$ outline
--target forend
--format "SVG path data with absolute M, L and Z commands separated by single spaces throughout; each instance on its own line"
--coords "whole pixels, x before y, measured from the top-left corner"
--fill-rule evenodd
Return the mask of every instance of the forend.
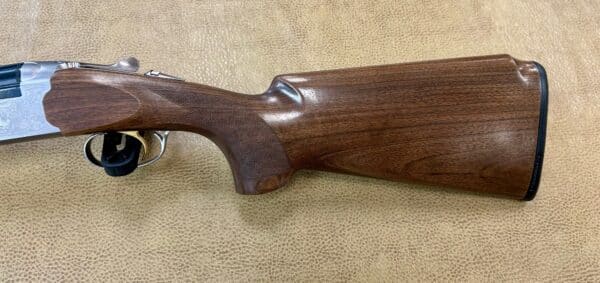
M 71 68 L 57 71 L 51 81 L 52 88 L 44 98 L 43 103 L 47 120 L 66 135 L 135 130 L 173 130 L 194 132 L 210 138 L 223 150 L 231 166 L 238 192 L 248 194 L 264 193 L 282 187 L 296 170 L 306 169 L 338 172 L 401 181 L 413 182 L 493 194 L 520 199 L 532 199 L 539 184 L 543 158 L 547 104 L 547 83 L 544 69 L 535 62 L 517 60 L 507 55 L 485 56 L 290 74 L 277 76 L 268 90 L 260 95 L 246 95 L 204 85 L 177 80 L 97 69 Z

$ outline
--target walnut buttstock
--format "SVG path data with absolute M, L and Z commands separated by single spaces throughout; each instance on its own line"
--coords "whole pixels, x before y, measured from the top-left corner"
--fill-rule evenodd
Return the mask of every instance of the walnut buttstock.
M 277 76 L 266 92 L 260 95 L 245 95 L 203 85 L 165 79 L 93 70 L 73 69 L 58 71 L 53 77 L 51 90 L 44 99 L 46 118 L 66 135 L 84 134 L 105 131 L 144 130 L 171 130 L 190 131 L 207 136 L 223 150 L 231 166 L 238 192 L 246 194 L 264 193 L 284 186 L 295 170 L 308 169 L 338 172 L 402 181 L 414 182 L 495 194 L 520 199 L 533 199 L 539 184 L 544 146 L 547 105 L 547 83 L 543 68 L 537 63 L 516 60 L 508 55 L 487 56 L 325 71 Z

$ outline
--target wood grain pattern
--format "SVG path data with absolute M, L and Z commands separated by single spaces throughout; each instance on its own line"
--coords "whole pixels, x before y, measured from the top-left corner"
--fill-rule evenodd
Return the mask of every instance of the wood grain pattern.
M 275 78 L 270 88 L 262 95 L 244 95 L 198 84 L 101 71 L 74 69 L 57 72 L 52 81 L 52 89 L 44 100 L 47 119 L 66 135 L 122 130 L 176 130 L 196 132 L 212 139 L 226 154 L 233 172 L 238 192 L 248 194 L 264 193 L 278 188 L 285 184 L 296 169 L 312 169 L 340 172 L 394 180 L 431 184 L 520 198 L 525 196 L 532 177 L 540 117 L 540 74 L 534 63 L 518 61 L 507 55 L 455 59 L 284 75 Z

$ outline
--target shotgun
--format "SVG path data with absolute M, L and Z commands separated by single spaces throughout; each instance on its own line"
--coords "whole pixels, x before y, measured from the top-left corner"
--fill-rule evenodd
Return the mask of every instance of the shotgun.
M 111 65 L 64 61 L 27 62 L 0 67 L 0 143 L 60 135 L 90 135 L 84 146 L 84 154 L 92 163 L 101 167 L 111 176 L 122 176 L 158 160 L 164 152 L 169 131 L 188 131 L 206 136 L 219 146 L 228 160 L 234 177 L 236 191 L 243 194 L 258 194 L 271 191 L 284 186 L 296 170 L 305 169 L 338 172 L 392 180 L 428 184 L 527 200 L 533 199 L 539 185 L 543 159 L 548 97 L 546 75 L 543 67 L 535 62 L 517 60 L 508 55 L 485 56 L 279 75 L 265 92 L 259 95 L 245 95 L 205 85 L 187 82 L 179 78 L 156 71 L 137 74 L 139 62 L 134 58 L 125 58 Z M 92 140 L 103 136 L 101 156 L 98 160 L 91 148 Z M 151 157 L 148 153 L 151 142 L 160 142 L 160 152 Z

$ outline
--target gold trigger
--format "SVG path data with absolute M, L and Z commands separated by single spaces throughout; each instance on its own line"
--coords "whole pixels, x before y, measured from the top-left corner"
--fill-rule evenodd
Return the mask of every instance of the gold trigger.
M 119 133 L 132 137 L 138 140 L 142 145 L 142 159 L 146 156 L 149 146 L 149 145 L 146 139 L 141 135 L 139 131 L 119 131 Z

